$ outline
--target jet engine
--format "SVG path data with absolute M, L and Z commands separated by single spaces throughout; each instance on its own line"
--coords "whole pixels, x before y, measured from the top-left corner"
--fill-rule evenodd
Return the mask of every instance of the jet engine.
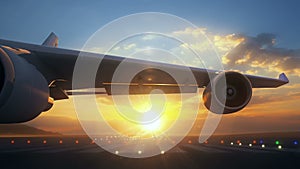
M 28 121 L 38 116 L 41 112 L 47 110 L 51 108 L 52 104 L 51 100 L 49 100 L 49 91 L 48 84 L 46 80 L 43 76 L 36 68 L 36 67 L 27 62 L 25 59 L 17 55 L 4 47 L 0 47 L 0 123 L 16 123 Z
M 252 96 L 252 86 L 248 78 L 242 74 L 237 72 L 230 71 L 226 72 L 223 72 L 214 77 L 212 81 L 208 85 L 205 89 L 203 93 L 203 97 L 204 105 L 212 112 L 218 114 L 227 114 L 236 112 L 244 108 L 249 102 Z

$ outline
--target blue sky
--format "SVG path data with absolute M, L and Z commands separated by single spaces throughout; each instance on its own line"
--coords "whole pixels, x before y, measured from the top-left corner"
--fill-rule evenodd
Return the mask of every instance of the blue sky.
M 36 43 L 41 43 L 46 36 L 52 31 L 59 35 L 60 39 L 60 46 L 68 48 L 80 48 L 88 38 L 93 33 L 101 27 L 113 20 L 126 15 L 141 12 L 161 12 L 173 14 L 188 20 L 200 27 L 206 27 L 210 31 L 221 34 L 236 33 L 242 33 L 246 35 L 253 36 L 262 33 L 272 33 L 277 35 L 277 45 L 280 47 L 296 49 L 300 48 L 299 34 L 300 30 L 300 21 L 299 23 L 300 11 L 298 8 L 300 5 L 300 1 L 276 1 L 259 0 L 245 1 L 240 0 L 222 1 L 211 0 L 209 1 L 183 1 L 175 0 L 171 1 L 147 0 L 133 0 L 127 1 L 105 0 L 84 1 L 72 0 L 62 1 L 56 0 L 46 1 L 32 0 L 22 1 L 12 0 L 1 2 L 0 11 L 1 19 L 0 34 L 0 38 Z

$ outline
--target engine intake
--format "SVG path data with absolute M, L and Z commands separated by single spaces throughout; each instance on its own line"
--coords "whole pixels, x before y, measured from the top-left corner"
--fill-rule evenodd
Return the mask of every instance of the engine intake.
M 252 87 L 250 82 L 248 78 L 242 74 L 237 72 L 230 71 L 228 72 L 224 72 L 216 76 L 209 84 L 205 89 L 203 93 L 203 97 L 204 105 L 212 112 L 218 114 L 227 114 L 236 112 L 244 108 L 249 102 L 252 96 Z

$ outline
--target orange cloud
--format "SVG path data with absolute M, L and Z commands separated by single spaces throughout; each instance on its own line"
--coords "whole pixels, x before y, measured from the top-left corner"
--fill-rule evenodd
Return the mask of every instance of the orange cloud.
M 234 48 L 228 54 L 224 56 L 224 63 L 227 68 L 234 69 L 241 69 L 245 71 L 253 69 L 261 70 L 262 74 L 267 71 L 268 72 L 274 72 L 279 73 L 284 72 L 290 75 L 300 76 L 300 66 L 299 68 L 300 60 L 300 50 L 287 49 L 275 47 L 275 35 L 271 34 L 260 34 L 255 37 L 243 36 L 245 40 Z

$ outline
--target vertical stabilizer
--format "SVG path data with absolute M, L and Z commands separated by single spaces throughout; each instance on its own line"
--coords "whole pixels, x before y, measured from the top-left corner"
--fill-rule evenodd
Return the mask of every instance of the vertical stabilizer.
M 47 38 L 42 44 L 43 46 L 56 47 L 58 46 L 58 38 L 55 33 L 51 32 L 49 36 Z

